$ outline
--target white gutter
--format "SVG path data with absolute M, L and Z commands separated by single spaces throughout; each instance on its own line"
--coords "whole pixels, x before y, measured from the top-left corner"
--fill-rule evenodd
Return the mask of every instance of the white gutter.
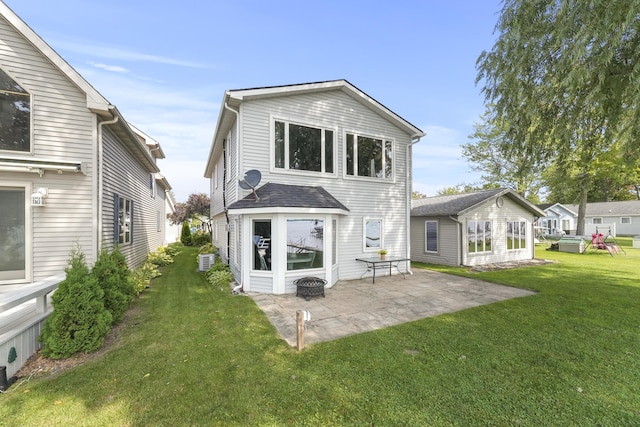
M 94 209 L 97 210 L 97 222 L 98 220 L 97 229 L 98 235 L 96 241 L 96 261 L 101 248 L 103 225 L 103 213 L 102 209 L 103 205 L 104 190 L 103 185 L 104 164 L 103 159 L 103 126 L 113 124 L 117 122 L 120 117 L 112 112 L 113 116 L 113 119 L 108 121 L 101 121 L 98 125 L 97 145 L 98 147 L 97 160 L 98 166 L 97 177 L 98 197 L 94 204 Z M 110 111 L 114 106 L 110 106 Z
M 413 136 L 406 152 L 406 163 L 407 167 L 406 172 L 406 183 L 411 182 L 411 186 L 409 189 L 406 202 L 407 210 L 406 214 L 407 234 L 407 249 L 406 258 L 411 259 L 411 213 L 412 187 L 412 149 L 415 144 L 421 140 L 421 136 Z M 411 270 L 411 263 L 410 260 L 407 264 L 407 270 L 409 274 L 413 274 Z

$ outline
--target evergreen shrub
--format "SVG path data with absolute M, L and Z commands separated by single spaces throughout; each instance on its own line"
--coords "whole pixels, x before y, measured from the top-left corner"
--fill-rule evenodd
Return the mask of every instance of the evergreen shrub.
M 189 223 L 186 221 L 182 223 L 181 235 L 180 240 L 184 245 L 189 246 L 191 243 L 191 232 Z
M 54 310 L 45 322 L 39 340 L 42 344 L 41 354 L 52 359 L 61 359 L 69 357 L 79 352 L 93 352 L 101 347 L 112 323 L 112 314 L 104 307 L 104 293 L 97 281 L 90 273 L 85 261 L 85 255 L 75 248 L 71 253 L 69 264 L 65 269 L 66 277 L 52 297 L 52 302 Z
M 95 278 L 102 289 L 104 293 L 104 306 L 112 314 L 112 323 L 115 324 L 122 320 L 132 300 L 135 293 L 134 287 L 130 277 L 131 274 L 126 263 L 126 259 L 117 247 L 110 253 L 105 250 L 101 251 L 98 258 L 91 271 L 91 275 Z

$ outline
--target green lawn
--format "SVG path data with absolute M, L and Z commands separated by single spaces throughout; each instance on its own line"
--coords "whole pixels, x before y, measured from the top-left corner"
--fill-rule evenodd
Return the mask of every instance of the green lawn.
M 535 290 L 536 296 L 515 299 L 324 343 L 309 345 L 300 354 L 277 337 L 276 331 L 249 297 L 230 295 L 230 289 L 212 288 L 196 270 L 195 249 L 186 249 L 134 304 L 133 313 L 115 348 L 99 358 L 65 373 L 16 383 L 0 399 L 0 425 L 80 425 L 159 426 L 210 425 L 233 426 L 327 425 L 426 426 L 512 425 L 535 426 L 640 426 L 640 250 L 624 246 L 627 254 L 612 257 L 602 251 L 577 254 L 550 252 L 539 246 L 537 257 L 558 261 L 544 266 L 473 274 L 459 268 L 437 268 L 444 271 Z

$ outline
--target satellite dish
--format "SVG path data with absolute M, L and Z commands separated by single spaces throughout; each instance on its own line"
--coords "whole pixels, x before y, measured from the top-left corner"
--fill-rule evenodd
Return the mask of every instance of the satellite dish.
M 239 184 L 242 189 L 248 190 L 252 190 L 256 201 L 259 200 L 256 191 L 256 187 L 260 182 L 261 178 L 261 174 L 259 170 L 253 169 L 245 172 L 243 179 L 239 179 Z
M 252 170 L 248 170 L 245 174 L 243 179 L 239 180 L 240 187 L 246 190 L 254 190 L 256 186 L 260 183 L 261 178 L 261 174 L 259 170 L 253 169 Z

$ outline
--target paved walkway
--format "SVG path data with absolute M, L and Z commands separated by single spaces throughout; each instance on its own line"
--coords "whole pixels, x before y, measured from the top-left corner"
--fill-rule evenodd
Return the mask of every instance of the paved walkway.
M 325 290 L 326 297 L 316 296 L 309 301 L 294 294 L 274 295 L 250 293 L 250 295 L 267 316 L 283 338 L 292 346 L 296 346 L 296 310 L 308 310 L 311 314 L 311 320 L 306 323 L 304 336 L 305 344 L 332 340 L 351 335 L 429 317 L 513 298 L 533 295 L 531 291 L 420 269 L 413 269 L 414 275 L 383 277 L 376 277 L 376 283 L 372 284 L 371 277 L 360 280 L 340 281 L 331 288 Z

